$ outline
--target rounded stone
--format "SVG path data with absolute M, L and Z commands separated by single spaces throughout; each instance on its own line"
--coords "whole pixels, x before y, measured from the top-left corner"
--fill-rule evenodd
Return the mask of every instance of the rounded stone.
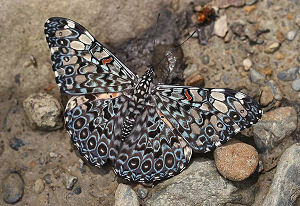
M 278 50 L 281 44 L 279 42 L 275 42 L 271 44 L 265 48 L 264 52 L 268 54 L 271 54 Z
M 33 189 L 35 193 L 39 194 L 43 192 L 45 187 L 45 185 L 44 180 L 41 179 L 37 179 L 35 182 Z
M 243 62 L 244 70 L 247 71 L 252 67 L 252 63 L 250 59 L 244 59 Z
M 77 195 L 79 195 L 82 191 L 81 187 L 79 186 L 78 186 L 72 191 Z
M 236 140 L 231 140 L 226 144 L 218 148 L 214 152 L 214 157 L 216 166 L 221 175 L 230 180 L 235 181 L 241 181 L 249 177 L 255 170 L 258 164 L 258 153 L 253 146 L 247 144 Z
M 289 31 L 286 36 L 287 40 L 292 41 L 295 37 L 297 33 L 297 30 L 291 30 L 293 31 Z
M 293 81 L 291 86 L 293 90 L 298 91 L 300 91 L 300 79 L 297 79 Z
M 19 201 L 22 197 L 24 193 L 24 181 L 22 177 L 19 173 L 15 172 L 11 172 L 10 174 L 3 179 L 2 184 L 2 197 L 5 202 L 9 204 L 13 204 Z
M 262 91 L 260 99 L 260 103 L 262 106 L 266 106 L 270 104 L 273 101 L 274 97 L 274 96 L 270 87 L 266 86 L 267 87 L 262 87 L 261 89 Z
M 36 94 L 33 94 L 24 100 L 23 104 L 24 110 L 28 120 L 29 124 L 29 126 L 35 129 L 49 130 L 53 130 L 58 129 L 63 127 L 62 114 L 63 110 L 61 105 L 56 98 L 53 97 L 53 96 L 46 93 L 40 93 Z

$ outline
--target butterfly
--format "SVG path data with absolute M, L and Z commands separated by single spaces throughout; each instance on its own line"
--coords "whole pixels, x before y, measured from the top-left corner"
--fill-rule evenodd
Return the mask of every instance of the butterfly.
M 259 104 L 246 94 L 230 89 L 212 89 L 184 86 L 176 86 L 159 84 L 155 85 L 153 81 L 154 70 L 152 67 L 140 78 L 131 71 L 105 47 L 100 43 L 81 25 L 69 19 L 57 17 L 52 17 L 46 21 L 44 30 L 51 54 L 56 81 L 61 91 L 72 96 L 67 103 L 65 111 L 65 127 L 72 141 L 84 158 L 91 164 L 98 167 L 103 166 L 107 161 L 111 161 L 115 174 L 130 181 L 149 183 L 171 177 L 178 174 L 187 167 L 193 152 L 198 153 L 208 152 L 225 143 L 235 134 L 257 122 L 262 117 L 262 110 Z

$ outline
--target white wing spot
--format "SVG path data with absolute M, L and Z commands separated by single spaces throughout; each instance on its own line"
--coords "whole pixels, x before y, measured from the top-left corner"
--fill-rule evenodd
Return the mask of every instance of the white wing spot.
M 246 97 L 246 95 L 240 92 L 236 93 L 235 97 L 239 99 L 242 99 Z
M 212 92 L 211 95 L 214 99 L 221 101 L 225 101 L 225 95 L 223 93 L 217 92 Z
M 223 113 L 226 113 L 228 111 L 228 107 L 224 103 L 217 100 L 215 100 L 213 104 L 214 107 L 219 111 Z
M 67 25 L 71 28 L 75 28 L 75 23 L 72 21 L 68 20 L 67 23 Z
M 85 46 L 82 42 L 78 41 L 73 41 L 70 43 L 70 47 L 73 49 L 78 50 L 84 50 L 85 48 Z

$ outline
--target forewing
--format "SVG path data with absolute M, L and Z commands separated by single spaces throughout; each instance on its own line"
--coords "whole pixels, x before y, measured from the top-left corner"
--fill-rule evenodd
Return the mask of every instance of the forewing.
M 162 114 L 157 108 L 148 106 L 138 118 L 132 131 L 122 144 L 119 151 L 119 155 L 114 165 L 114 170 L 117 175 L 128 180 L 136 182 L 153 182 L 158 180 L 162 180 L 175 175 L 181 172 L 185 168 L 189 161 L 193 150 L 187 145 L 183 138 L 174 134 L 173 129 L 168 121 L 161 116 Z
M 206 89 L 194 87 L 159 85 L 156 89 L 154 97 L 158 108 L 162 113 L 170 122 L 175 129 L 176 133 L 182 136 L 185 141 L 197 152 L 207 152 L 212 150 L 228 141 L 232 136 L 244 129 L 249 127 L 260 119 L 262 115 L 262 111 L 259 104 L 256 103 L 252 98 L 241 92 L 239 92 L 229 89 Z
M 137 77 L 109 51 L 102 45 L 81 25 L 69 19 L 57 17 L 52 17 L 47 20 L 45 24 L 45 31 L 46 39 L 52 55 L 53 69 L 55 73 L 57 83 L 61 90 L 67 94 L 76 95 L 96 93 L 117 92 L 130 88 L 137 83 Z
M 67 104 L 65 114 L 65 122 L 66 128 L 73 142 L 78 149 L 81 155 L 93 165 L 100 167 L 102 165 L 109 159 L 114 161 L 118 153 L 117 149 L 120 144 L 120 142 L 117 137 L 120 132 L 122 124 L 122 119 L 127 109 L 127 98 L 120 93 L 112 93 L 108 94 L 92 94 L 72 97 Z

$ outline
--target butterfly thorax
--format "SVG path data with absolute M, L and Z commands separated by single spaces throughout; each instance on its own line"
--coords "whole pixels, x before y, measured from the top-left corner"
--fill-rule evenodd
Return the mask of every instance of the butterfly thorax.
M 127 115 L 126 115 L 124 123 L 123 123 L 121 139 L 123 140 L 130 134 L 137 117 L 138 116 L 142 113 L 149 100 L 150 93 L 152 85 L 153 77 L 153 70 L 151 67 L 139 80 L 138 84 L 136 86 L 133 90 L 133 92 L 128 103 L 128 108 Z

